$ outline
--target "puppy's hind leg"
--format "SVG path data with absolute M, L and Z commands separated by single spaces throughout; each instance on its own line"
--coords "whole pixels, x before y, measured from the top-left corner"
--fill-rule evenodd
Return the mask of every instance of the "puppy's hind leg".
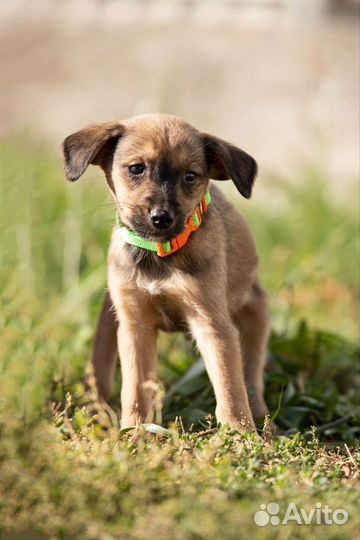
M 94 345 L 92 359 L 93 368 L 99 395 L 100 398 L 106 401 L 110 398 L 113 388 L 114 376 L 117 358 L 117 336 L 118 322 L 117 322 L 114 309 L 109 293 L 106 292 L 98 323 Z
M 268 413 L 268 409 L 264 400 L 264 388 L 263 375 L 267 354 L 267 346 L 270 328 L 270 319 L 266 295 L 257 282 L 253 287 L 251 299 L 239 312 L 233 319 L 239 331 L 240 340 L 244 363 L 244 373 L 251 411 L 255 419 L 263 417 Z

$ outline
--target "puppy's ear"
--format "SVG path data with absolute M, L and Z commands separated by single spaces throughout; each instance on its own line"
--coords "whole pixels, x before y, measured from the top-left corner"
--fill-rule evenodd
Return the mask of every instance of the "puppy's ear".
M 252 157 L 242 150 L 229 143 L 211 135 L 206 134 L 202 134 L 209 174 L 209 177 L 215 180 L 226 180 L 231 179 L 240 193 L 246 198 L 250 198 L 254 182 L 257 172 L 257 166 L 256 162 Z
M 110 122 L 106 123 L 92 125 L 86 128 L 68 136 L 63 143 L 64 167 L 67 178 L 71 181 L 77 180 L 86 170 L 89 164 L 100 165 L 104 170 L 106 160 L 114 150 L 119 137 L 123 135 L 125 129 L 124 126 L 117 122 Z

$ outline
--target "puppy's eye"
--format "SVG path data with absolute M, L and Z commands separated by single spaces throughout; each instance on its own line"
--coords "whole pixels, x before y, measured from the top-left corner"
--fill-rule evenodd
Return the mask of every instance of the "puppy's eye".
M 189 171 L 185 174 L 184 178 L 185 182 L 189 184 L 193 184 L 195 181 L 197 177 L 197 174 L 193 171 Z
M 128 168 L 129 172 L 133 175 L 141 175 L 145 171 L 146 167 L 144 164 L 140 163 L 136 164 L 134 164 L 129 166 Z

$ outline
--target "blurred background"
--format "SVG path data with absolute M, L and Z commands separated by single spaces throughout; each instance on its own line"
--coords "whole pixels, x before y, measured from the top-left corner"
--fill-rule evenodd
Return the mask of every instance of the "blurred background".
M 202 130 L 211 132 L 240 146 L 257 159 L 260 171 L 252 201 L 242 200 L 230 182 L 221 185 L 247 217 L 258 241 L 261 279 L 270 296 L 275 339 L 297 337 L 300 346 L 299 367 L 314 347 L 312 332 L 325 332 L 336 340 L 358 341 L 359 245 L 358 181 L 359 99 L 358 0 L 0 0 L 0 134 L 2 139 L 0 169 L 0 326 L 2 335 L 0 395 L 24 412 L 42 407 L 53 387 L 65 389 L 81 379 L 90 355 L 96 320 L 106 284 L 106 253 L 115 214 L 99 169 L 91 167 L 83 180 L 71 185 L 64 181 L 60 145 L 66 135 L 90 123 L 126 118 L 136 114 L 159 111 L 179 115 Z M 162 337 L 161 373 L 167 388 L 186 372 L 193 360 L 181 340 Z M 347 354 L 340 345 L 334 358 L 323 348 L 319 355 L 338 364 Z
M 181 116 L 202 129 L 214 132 L 242 146 L 258 158 L 261 174 L 258 191 L 264 188 L 263 175 L 269 172 L 286 175 L 289 181 L 294 179 L 297 167 L 309 162 L 323 168 L 328 186 L 341 191 L 357 174 L 359 137 L 358 132 L 359 107 L 358 102 L 359 61 L 358 50 L 358 0 L 40 0 L 2 0 L 0 4 L 0 123 L 2 135 L 27 132 L 50 141 L 56 149 L 65 135 L 91 122 L 120 118 L 151 111 L 166 112 Z

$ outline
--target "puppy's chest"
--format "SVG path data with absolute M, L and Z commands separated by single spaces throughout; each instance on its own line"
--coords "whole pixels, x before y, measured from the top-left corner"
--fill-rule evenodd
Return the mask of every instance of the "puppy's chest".
M 172 288 L 168 281 L 157 279 L 150 279 L 140 274 L 136 278 L 136 286 L 140 292 L 146 293 L 152 297 L 157 297 L 169 294 Z
M 165 331 L 185 331 L 187 327 L 185 320 L 183 305 L 181 297 L 176 290 L 176 286 L 171 279 L 167 280 L 152 280 L 139 276 L 136 281 L 138 290 L 145 295 L 147 303 L 150 304 L 159 328 Z

